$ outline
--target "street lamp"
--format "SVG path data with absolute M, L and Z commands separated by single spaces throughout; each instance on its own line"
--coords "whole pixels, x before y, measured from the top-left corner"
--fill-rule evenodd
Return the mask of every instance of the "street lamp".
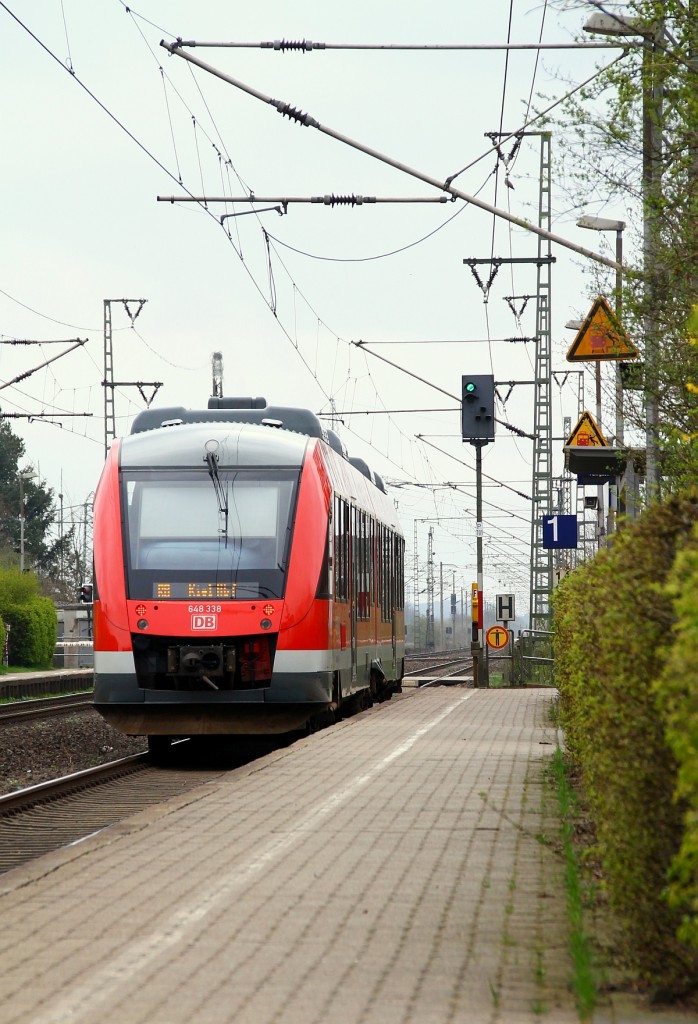
M 643 160 L 642 178 L 644 210 L 643 237 L 643 259 L 647 282 L 646 307 L 649 311 L 644 319 L 645 347 L 645 417 L 646 439 L 646 485 L 648 498 L 658 497 L 659 475 L 657 455 L 658 407 L 654 368 L 656 349 L 656 325 L 653 312 L 656 305 L 656 282 L 655 278 L 656 242 L 658 229 L 656 203 L 661 185 L 663 94 L 661 76 L 656 73 L 655 58 L 663 33 L 663 24 L 661 20 L 649 22 L 620 15 L 597 13 L 591 16 L 584 26 L 584 31 L 616 36 L 641 36 L 643 52 L 642 73 L 642 111 L 643 129 L 642 138 Z
M 615 312 L 619 324 L 621 323 L 622 307 L 622 270 L 623 248 L 623 231 L 626 225 L 624 221 L 588 215 L 584 215 L 577 222 L 578 227 L 602 232 L 607 231 L 616 231 L 616 260 L 617 264 L 615 286 Z M 622 446 L 624 439 L 624 427 L 622 381 L 620 362 L 615 363 L 615 441 L 616 447 Z M 597 359 L 595 369 L 596 401 L 597 423 L 601 424 L 602 411 L 601 406 L 601 361 Z M 603 523 L 604 511 L 602 506 L 603 500 L 603 487 L 598 487 L 599 505 L 598 519 Z M 609 531 L 612 527 L 611 496 L 612 488 L 609 486 Z M 618 507 L 618 488 L 616 479 L 615 487 L 616 495 L 615 503 Z
M 26 514 L 24 488 L 25 482 L 32 479 L 37 475 L 31 467 L 27 467 L 18 474 L 19 485 L 20 505 L 20 573 L 24 574 L 25 552 L 25 524 Z

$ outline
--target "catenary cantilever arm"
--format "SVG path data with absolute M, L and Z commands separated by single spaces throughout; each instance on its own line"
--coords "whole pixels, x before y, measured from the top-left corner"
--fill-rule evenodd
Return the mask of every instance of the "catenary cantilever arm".
M 506 220 L 547 240 L 612 269 L 619 269 L 619 264 L 615 261 L 555 234 L 460 190 L 450 183 L 431 176 L 344 135 L 322 124 L 310 115 L 295 108 L 290 104 L 267 95 L 201 60 L 183 49 L 179 40 L 172 43 L 161 40 L 160 45 L 169 51 L 267 104 L 276 108 L 279 113 L 305 126 L 313 127 L 325 134 L 370 156 L 489 213 Z

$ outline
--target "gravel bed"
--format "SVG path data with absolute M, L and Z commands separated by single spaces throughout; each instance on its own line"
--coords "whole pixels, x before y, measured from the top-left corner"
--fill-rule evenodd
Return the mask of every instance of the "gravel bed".
M 115 731 L 92 708 L 78 713 L 67 714 L 20 724 L 8 724 L 0 727 L 0 794 L 8 793 L 126 756 L 144 751 L 147 747 L 146 737 L 129 737 Z

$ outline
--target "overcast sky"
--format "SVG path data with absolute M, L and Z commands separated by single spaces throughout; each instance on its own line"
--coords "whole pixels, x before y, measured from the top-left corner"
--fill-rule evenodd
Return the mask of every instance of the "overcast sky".
M 475 578 L 474 460 L 472 447 L 461 443 L 457 397 L 465 373 L 494 373 L 496 381 L 532 381 L 534 345 L 502 340 L 535 334 L 535 303 L 531 299 L 518 321 L 504 298 L 535 293 L 536 266 L 502 267 L 485 302 L 464 257 L 535 257 L 536 237 L 463 202 L 334 207 L 291 203 L 284 217 L 273 211 L 219 220 L 249 206 L 156 202 L 157 195 L 290 196 L 345 195 L 437 198 L 441 192 L 318 131 L 283 118 L 272 107 L 166 52 L 159 40 L 259 42 L 280 39 L 345 44 L 548 43 L 573 41 L 587 15 L 581 10 L 562 13 L 533 0 L 426 3 L 361 0 L 339 5 L 325 0 L 267 0 L 239 6 L 217 0 L 139 0 L 133 8 L 118 0 L 5 0 L 0 4 L 2 125 L 0 287 L 0 341 L 89 338 L 88 343 L 0 393 L 2 413 L 70 412 L 92 414 L 48 422 L 9 421 L 26 442 L 27 458 L 68 505 L 81 503 L 96 487 L 103 460 L 103 300 L 147 299 L 134 325 L 120 302 L 112 302 L 115 380 L 164 383 L 153 404 L 205 407 L 211 391 L 211 353 L 223 352 L 225 394 L 265 396 L 270 403 L 335 413 L 347 448 L 392 482 L 411 558 L 416 522 L 421 566 L 433 525 L 436 572 L 459 589 Z M 536 221 L 541 139 L 528 136 L 508 166 L 498 165 L 487 132 L 512 131 L 615 57 L 612 50 L 424 51 L 330 49 L 299 53 L 252 47 L 188 51 L 267 96 L 287 101 L 331 129 L 441 181 L 466 167 L 455 183 L 462 191 Z M 499 426 L 496 443 L 485 448 L 485 594 L 514 591 L 527 603 L 531 502 L 505 486 L 530 496 L 532 443 Z M 564 362 L 573 334 L 563 325 L 586 314 L 592 298 L 584 259 L 555 246 L 552 291 L 553 366 L 561 383 L 553 385 L 553 435 L 561 437 L 563 416 L 577 420 L 577 365 Z M 557 169 L 553 189 L 553 232 L 608 255 L 613 238 L 578 229 Z M 0 383 L 5 383 L 68 347 L 0 345 Z M 500 417 L 530 433 L 533 425 L 533 387 L 501 387 Z M 144 402 L 135 387 L 116 392 L 117 433 L 125 433 Z M 624 217 L 596 201 L 585 212 Z M 553 159 L 562 160 L 565 140 L 553 135 Z M 593 410 L 592 373 L 588 373 L 584 407 Z M 555 444 L 555 474 L 563 467 L 562 442 Z M 603 424 L 613 434 L 610 405 Z M 352 345 L 361 339 L 375 356 Z

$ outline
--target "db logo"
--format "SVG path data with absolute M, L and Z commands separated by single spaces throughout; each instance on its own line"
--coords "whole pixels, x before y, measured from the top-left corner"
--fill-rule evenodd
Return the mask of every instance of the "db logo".
M 215 630 L 217 627 L 217 615 L 209 615 L 195 614 L 192 615 L 191 626 L 192 630 L 198 631 L 205 630 Z

